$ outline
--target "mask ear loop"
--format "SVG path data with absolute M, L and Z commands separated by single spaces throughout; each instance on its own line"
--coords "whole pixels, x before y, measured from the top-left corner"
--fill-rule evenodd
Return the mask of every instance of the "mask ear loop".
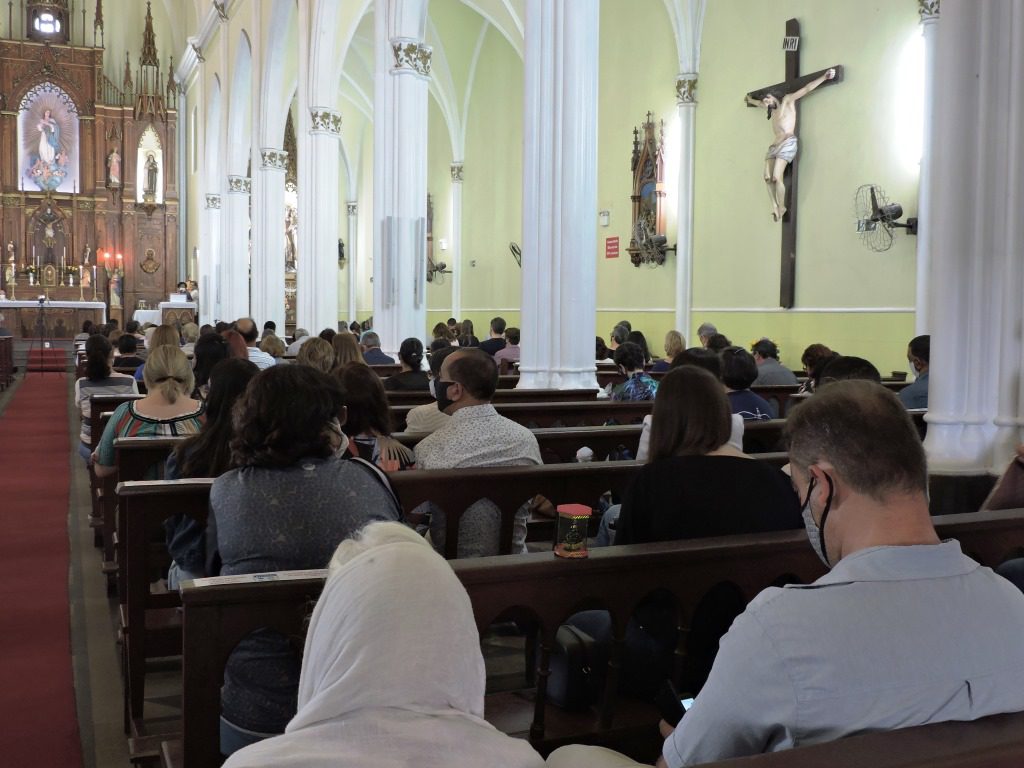
M 825 477 L 829 487 L 826 503 L 821 519 L 819 527 L 819 542 L 822 555 L 831 566 L 831 562 L 828 556 L 825 540 L 825 526 L 828 515 L 831 510 L 834 494 L 834 484 L 829 475 L 825 473 Z

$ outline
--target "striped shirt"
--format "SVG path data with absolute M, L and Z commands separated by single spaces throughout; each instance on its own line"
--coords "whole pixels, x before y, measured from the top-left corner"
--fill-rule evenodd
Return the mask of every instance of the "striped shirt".
M 155 419 L 139 414 L 136 409 L 137 401 L 130 401 L 119 406 L 113 414 L 104 431 L 98 447 L 98 464 L 105 466 L 114 466 L 116 460 L 113 442 L 117 437 L 156 437 L 189 436 L 199 432 L 205 420 L 205 404 L 200 404 L 199 408 L 189 413 L 170 419 Z
M 87 446 L 91 446 L 91 432 L 90 403 L 92 395 L 119 395 L 138 394 L 138 388 L 134 379 L 129 375 L 113 372 L 105 378 L 97 379 L 79 378 L 75 384 L 75 403 L 81 415 L 80 441 Z

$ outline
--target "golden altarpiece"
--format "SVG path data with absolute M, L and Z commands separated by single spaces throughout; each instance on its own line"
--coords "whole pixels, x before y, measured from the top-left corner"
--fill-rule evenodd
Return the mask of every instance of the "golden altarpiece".
M 104 75 L 102 0 L 98 0 L 91 34 L 87 35 L 85 14 L 71 13 L 67 0 L 27 1 L 19 10 L 25 28 L 19 28 L 14 14 L 8 9 L 8 34 L 0 42 L 0 243 L 2 288 L 8 299 L 33 301 L 43 295 L 51 301 L 52 330 L 73 335 L 82 319 L 98 314 L 96 301 L 105 304 L 108 317 L 123 321 L 131 318 L 131 309 L 164 301 L 178 283 L 177 89 L 170 74 L 162 75 L 148 2 L 140 52 L 134 72 L 127 54 L 120 86 Z M 14 329 L 32 331 L 35 315 L 18 319 Z

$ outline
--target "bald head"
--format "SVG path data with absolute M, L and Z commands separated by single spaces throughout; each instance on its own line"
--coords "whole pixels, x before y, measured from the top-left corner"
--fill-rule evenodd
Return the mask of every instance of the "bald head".
M 258 337 L 258 330 L 255 321 L 251 318 L 241 318 L 236 323 L 236 330 L 243 338 L 247 346 L 254 346 Z

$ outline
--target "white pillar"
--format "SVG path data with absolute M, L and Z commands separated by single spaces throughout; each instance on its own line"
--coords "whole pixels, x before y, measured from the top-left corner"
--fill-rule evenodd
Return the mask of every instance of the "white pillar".
M 522 304 L 522 358 L 519 388 L 597 388 L 594 357 L 597 247 L 596 209 L 599 0 L 527 0 L 525 17 Z
M 924 223 L 931 245 L 930 300 L 932 332 L 927 447 L 931 471 L 952 474 L 1000 470 L 1020 436 L 1022 347 L 1018 338 L 1024 317 L 1022 269 L 1017 262 L 1024 251 L 1024 230 L 1017 215 L 1024 198 L 1024 91 L 1018 74 L 1024 67 L 1024 28 L 1017 22 L 1024 8 L 1023 0 L 992 0 L 983 4 L 954 2 L 944 6 L 935 44 L 935 82 L 943 84 L 935 93 L 932 133 L 934 156 L 943 160 L 933 166 L 928 185 L 932 215 Z
M 209 194 L 205 195 L 205 208 L 202 221 L 203 225 L 202 247 L 199 260 L 199 283 L 200 293 L 199 308 L 201 324 L 213 324 L 221 319 L 221 284 L 218 278 L 221 271 L 221 209 L 222 199 L 220 195 Z
M 299 168 L 299 190 L 298 227 L 301 246 L 298 254 L 297 279 L 297 325 L 309 329 L 314 335 L 325 328 L 337 329 L 338 320 L 338 287 L 337 242 L 339 234 L 338 197 L 340 162 L 339 142 L 342 119 L 339 113 L 323 107 L 311 107 L 310 112 L 311 128 L 308 133 L 308 166 Z
M 462 220 L 464 165 L 463 161 L 459 160 L 451 164 L 451 212 L 450 253 L 448 257 L 449 267 L 452 271 L 451 296 L 451 316 L 459 319 L 462 314 L 461 304 L 462 248 Z
M 286 172 L 288 153 L 282 149 L 272 148 L 261 148 L 260 153 L 261 162 L 259 171 L 254 180 L 253 201 L 253 230 L 251 307 L 252 315 L 260 326 L 268 320 L 276 323 L 279 335 L 284 335 L 285 322 L 284 261 L 285 236 L 284 231 L 285 205 L 284 201 Z
M 690 339 L 692 296 L 692 266 L 693 246 L 695 142 L 697 74 L 679 74 L 676 80 L 676 90 L 679 121 L 679 166 L 677 188 L 678 199 L 675 292 L 675 327 L 688 345 Z
M 249 211 L 251 188 L 251 178 L 229 175 L 227 193 L 224 198 L 224 212 L 222 218 L 224 243 L 221 258 L 222 269 L 221 284 L 221 319 L 230 322 L 250 315 L 249 252 Z
M 423 42 L 427 0 L 380 0 L 375 7 L 376 66 L 374 102 L 374 179 L 373 183 L 374 249 L 374 328 L 380 336 L 383 349 L 390 354 L 395 353 L 405 337 L 423 338 L 426 334 L 426 251 L 427 141 L 427 103 L 432 51 Z
M 930 280 L 931 270 L 931 229 L 929 225 L 932 205 L 932 168 L 933 154 L 932 150 L 935 121 L 935 49 L 939 17 L 939 2 L 919 2 L 919 9 L 925 53 L 923 100 L 924 127 L 920 168 L 918 208 L 919 226 L 916 247 L 916 266 L 915 335 L 931 333 Z
M 357 321 L 358 281 L 358 208 L 357 201 L 347 201 L 347 217 L 348 221 L 346 245 L 348 277 L 348 322 Z

